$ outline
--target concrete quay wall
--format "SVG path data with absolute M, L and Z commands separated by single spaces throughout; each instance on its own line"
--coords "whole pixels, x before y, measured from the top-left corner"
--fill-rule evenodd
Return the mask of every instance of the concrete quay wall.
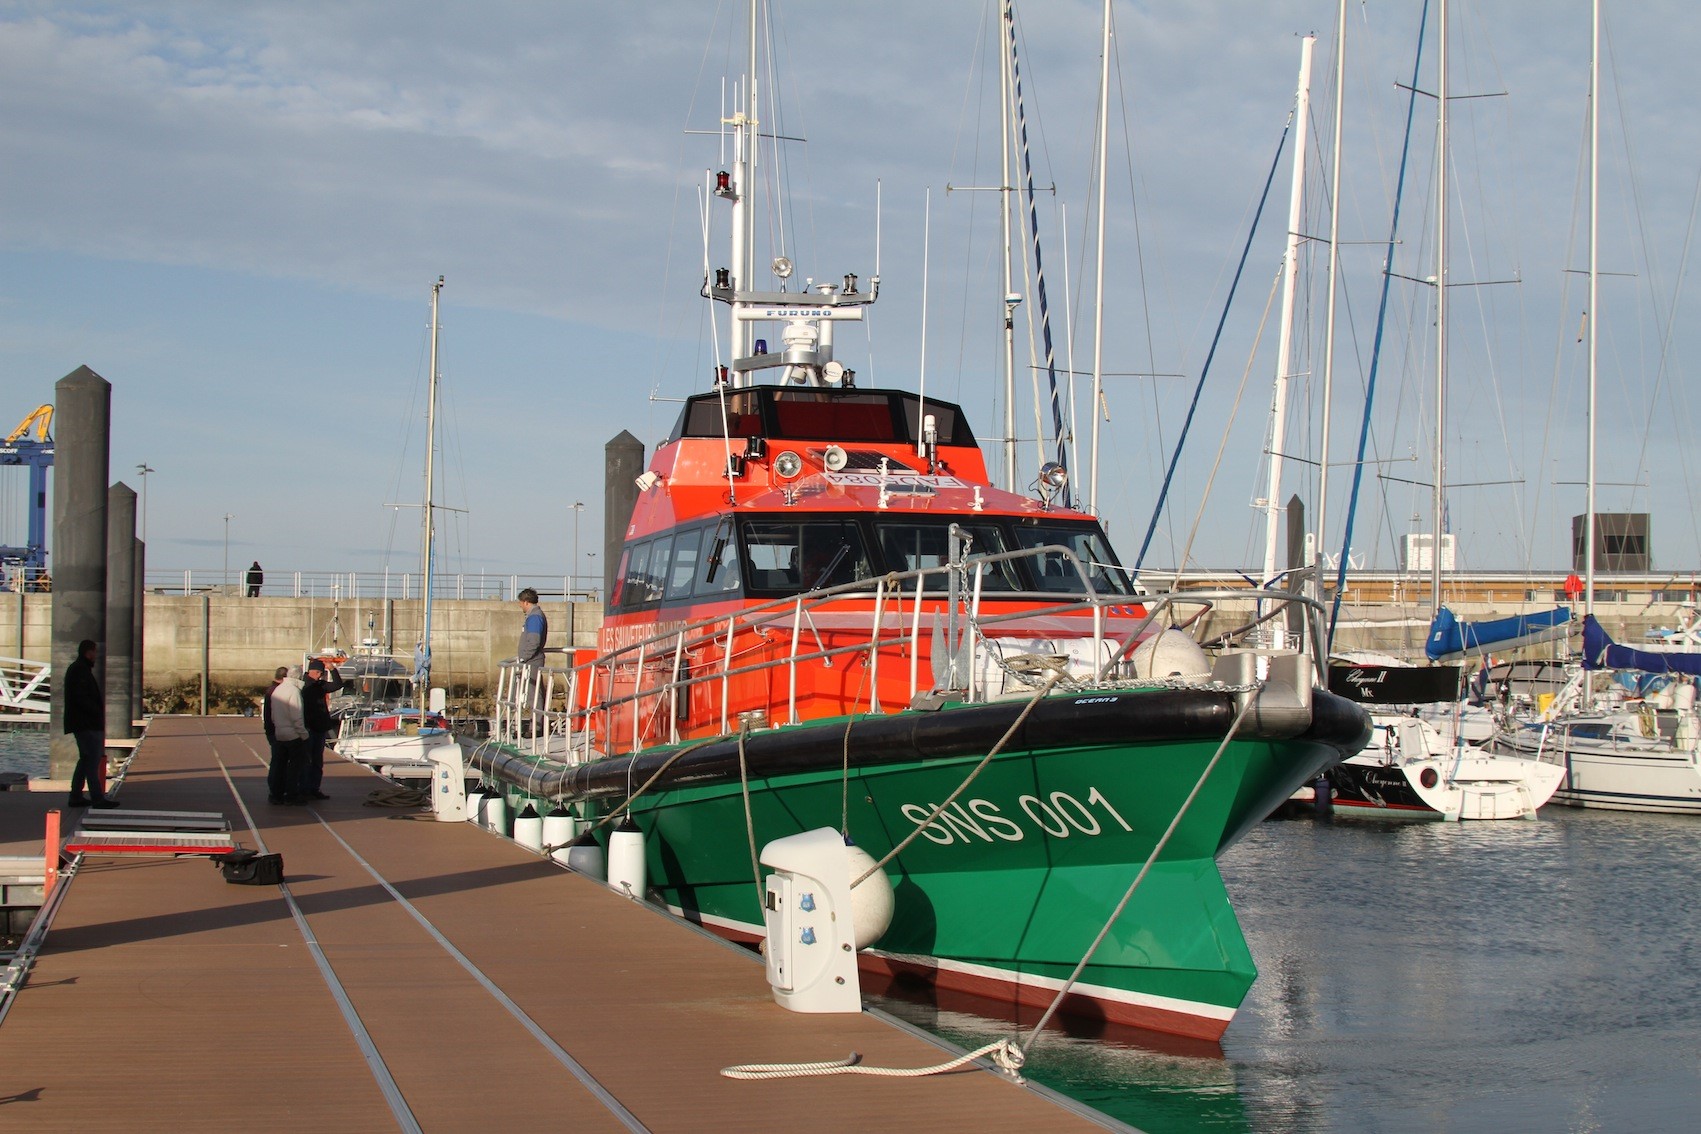
M 143 689 L 154 693 L 200 680 L 204 658 L 211 683 L 221 686 L 266 686 L 277 666 L 299 664 L 306 653 L 328 651 L 334 642 L 349 651 L 369 634 L 391 651 L 409 656 L 420 636 L 422 609 L 420 600 L 380 599 L 347 601 L 265 596 L 252 599 L 217 593 L 184 596 L 149 593 L 145 598 Z M 436 599 L 433 604 L 433 682 L 457 693 L 484 694 L 493 683 L 498 662 L 514 655 L 522 613 L 517 603 L 492 599 L 458 600 Z M 46 662 L 51 648 L 51 595 L 0 594 L 0 655 Z M 594 647 L 603 612 L 600 603 L 544 602 L 552 647 Z

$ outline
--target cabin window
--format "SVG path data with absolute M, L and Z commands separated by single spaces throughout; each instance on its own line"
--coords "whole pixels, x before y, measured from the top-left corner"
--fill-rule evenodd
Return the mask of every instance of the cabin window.
M 628 547 L 625 558 L 626 566 L 622 576 L 622 589 L 615 605 L 622 609 L 631 609 L 651 604 L 660 600 L 663 592 L 663 577 L 658 572 L 665 569 L 671 536 L 641 543 Z
M 854 523 L 840 519 L 802 522 L 751 521 L 744 528 L 748 588 L 752 591 L 796 593 L 870 578 L 873 574 L 861 533 Z
M 741 575 L 739 558 L 731 520 L 727 517 L 715 528 L 705 530 L 702 548 L 702 567 L 695 589 L 698 595 L 717 595 L 738 592 L 740 585 Z
M 1118 563 L 1101 531 L 1094 525 L 1031 524 L 1022 522 L 1015 528 L 1017 541 L 1023 548 L 1036 548 L 1055 545 L 1067 548 L 1078 558 L 1095 592 L 1101 594 L 1132 594 L 1133 590 L 1126 572 Z M 1065 555 L 1047 551 L 1032 565 L 1039 576 L 1039 588 L 1045 592 L 1084 593 L 1080 570 Z
M 876 523 L 875 530 L 881 553 L 889 570 L 899 573 L 946 566 L 950 560 L 949 524 Z M 1009 550 L 1006 538 L 998 528 L 988 525 L 963 526 L 972 541 L 967 551 L 971 555 L 993 555 Z M 981 585 L 983 590 L 1012 591 L 1022 588 L 1013 562 L 1003 561 L 986 567 Z M 949 583 L 944 572 L 928 576 L 924 585 L 927 591 L 944 591 Z
M 674 537 L 672 558 L 667 571 L 666 599 L 670 601 L 687 598 L 691 594 L 704 541 L 711 534 L 708 529 L 680 532 Z

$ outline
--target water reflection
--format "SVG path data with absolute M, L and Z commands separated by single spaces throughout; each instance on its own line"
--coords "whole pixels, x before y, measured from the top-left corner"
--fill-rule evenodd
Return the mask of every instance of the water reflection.
M 1701 1103 L 1701 906 L 1691 898 L 1701 867 L 1701 820 L 1550 808 L 1535 822 L 1389 825 L 1308 820 L 1265 824 L 1224 857 L 1221 866 L 1261 975 L 1219 1048 L 1131 1031 L 1046 1036 L 1031 1053 L 1031 1076 L 1153 1134 L 1169 1131 L 1311 1131 L 1690 1130 Z M 897 989 L 882 1007 L 970 1047 L 1027 1031 L 992 1005 L 971 999 L 936 1001 Z

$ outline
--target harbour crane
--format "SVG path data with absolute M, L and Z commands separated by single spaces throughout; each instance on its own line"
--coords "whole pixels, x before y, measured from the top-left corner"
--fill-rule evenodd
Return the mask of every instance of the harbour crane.
M 52 404 L 44 404 L 28 414 L 0 445 L 0 466 L 27 466 L 29 470 L 27 542 L 24 546 L 0 546 L 0 569 L 9 579 L 16 574 L 21 582 L 39 578 L 45 571 L 47 554 L 46 537 L 46 506 L 47 470 L 53 465 L 55 448 L 49 432 L 54 411 Z

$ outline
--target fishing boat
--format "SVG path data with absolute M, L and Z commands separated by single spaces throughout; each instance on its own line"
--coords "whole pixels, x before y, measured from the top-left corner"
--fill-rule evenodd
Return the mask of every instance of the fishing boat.
M 338 706 L 341 724 L 334 744 L 336 752 L 347 760 L 384 767 L 423 766 L 432 763 L 433 749 L 458 743 L 449 731 L 442 689 L 432 689 L 430 681 L 435 528 L 434 463 L 438 385 L 438 309 L 443 280 L 440 276 L 432 286 L 422 546 L 422 638 L 409 667 L 397 658 L 378 652 L 375 638 L 367 637 L 368 650 L 348 660 L 357 668 L 344 676 L 351 698 Z
M 1229 602 L 1301 609 L 1314 631 L 1321 612 L 1304 597 L 1276 592 L 1139 593 L 1094 517 L 1063 504 L 1064 467 L 1046 463 L 1028 495 L 996 487 L 962 408 L 909 390 L 862 387 L 835 354 L 835 329 L 878 299 L 878 277 L 864 291 L 855 275 L 791 292 L 789 259 L 774 258 L 769 291 L 758 286 L 748 210 L 759 111 L 747 78 L 732 122 L 732 168 L 713 177 L 713 195 L 733 208 L 731 266 L 708 271 L 702 294 L 728 309 L 730 355 L 686 405 L 638 481 L 598 646 L 558 668 L 501 667 L 491 734 L 468 758 L 513 814 L 568 815 L 602 845 L 629 835 L 643 839 L 642 895 L 731 938 L 755 942 L 765 931 L 759 852 L 775 839 L 829 827 L 871 857 L 894 891 L 891 925 L 859 958 L 864 968 L 1020 1004 L 1048 1004 L 1067 988 L 1064 1013 L 1206 1039 L 1219 1038 L 1257 974 L 1214 861 L 1304 782 L 1366 742 L 1367 715 L 1317 685 L 1314 632 L 1293 650 L 1245 646 L 1233 634 L 1215 634 L 1209 651 L 1182 631 Z M 755 3 L 750 6 L 749 75 L 757 74 Z

